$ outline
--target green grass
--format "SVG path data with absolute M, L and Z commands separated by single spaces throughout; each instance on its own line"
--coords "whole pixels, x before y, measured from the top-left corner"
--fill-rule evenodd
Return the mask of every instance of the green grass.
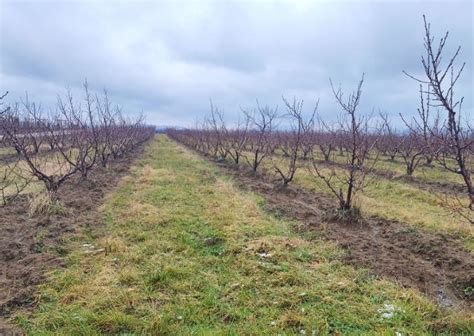
M 88 233 L 67 243 L 72 252 L 67 258 L 67 269 L 53 271 L 40 291 L 37 308 L 33 312 L 18 314 L 14 320 L 30 335 L 88 335 L 111 334 L 134 335 L 224 335 L 297 334 L 316 335 L 339 334 L 393 335 L 398 331 L 404 335 L 443 334 L 468 334 L 473 326 L 469 316 L 439 309 L 415 291 L 403 289 L 392 283 L 369 276 L 364 270 L 358 270 L 340 263 L 341 252 L 333 244 L 293 233 L 294 223 L 272 216 L 263 210 L 264 201 L 256 195 L 238 190 L 229 177 L 221 176 L 215 167 L 164 137 L 158 137 L 148 148 L 143 158 L 121 182 L 116 192 L 108 197 L 102 209 L 107 224 L 105 236 L 97 237 Z M 393 305 L 396 310 L 391 318 L 382 318 L 385 304 Z M 104 248 L 107 253 L 90 253 L 96 248 Z M 84 243 L 95 245 L 84 247 Z
M 427 166 L 423 163 L 427 162 L 423 157 L 412 176 L 422 181 L 430 182 L 432 183 L 443 182 L 463 186 L 463 181 L 460 175 L 448 171 L 442 167 L 434 160 L 431 166 Z M 374 166 L 373 164 L 373 160 L 370 159 L 367 161 L 369 166 L 373 166 L 374 169 L 382 171 L 388 171 L 394 173 L 395 176 L 402 176 L 406 174 L 406 166 L 402 157 L 396 156 L 392 162 L 389 157 L 380 154 Z M 334 151 L 331 156 L 331 161 L 339 163 L 347 163 L 344 156 L 339 155 L 338 151 Z M 322 160 L 323 158 L 322 154 L 316 152 L 315 156 Z M 451 162 L 451 167 L 456 167 L 455 162 Z

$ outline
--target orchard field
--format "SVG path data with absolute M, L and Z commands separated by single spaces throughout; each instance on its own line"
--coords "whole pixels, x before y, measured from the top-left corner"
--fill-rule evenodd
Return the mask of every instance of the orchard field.
M 345 176 L 347 148 L 336 147 L 324 158 L 324 143 L 314 142 L 306 158 L 302 141 L 294 157 L 282 139 L 294 139 L 291 133 L 276 133 L 256 138 L 256 133 L 219 129 L 211 131 L 168 130 L 168 134 L 138 138 L 132 130 L 142 125 L 98 127 L 86 137 L 79 129 L 24 131 L 17 138 L 29 150 L 24 158 L 16 153 L 14 146 L 3 146 L 5 206 L 0 209 L 5 220 L 2 225 L 2 330 L 21 330 L 30 334 L 78 334 L 79 335 L 132 333 L 131 334 L 470 334 L 472 330 L 472 225 L 443 203 L 450 199 L 463 199 L 464 189 L 459 174 L 447 173 L 437 164 L 421 165 L 410 177 L 405 174 L 404 158 L 399 153 L 392 158 L 372 148 L 367 161 L 371 168 L 364 177 L 371 182 L 357 196 L 353 207 L 358 213 L 346 213 L 338 209 L 338 198 L 314 171 Z M 79 168 L 52 193 L 45 180 L 28 178 L 29 159 L 40 172 L 55 182 L 80 163 L 89 168 L 85 177 Z M 113 148 L 120 148 L 114 133 L 129 134 L 129 143 L 140 142 L 114 157 Z M 275 145 L 264 153 L 255 172 L 255 150 Z M 110 158 L 105 166 L 97 164 L 100 151 Z M 286 184 L 281 173 L 293 171 L 294 174 Z M 41 142 L 36 153 L 32 144 Z M 87 156 L 79 145 L 89 148 Z
M 228 165 L 207 160 L 160 134 L 147 145 L 143 156 L 136 160 L 114 191 L 107 195 L 99 210 L 105 219 L 105 227 L 98 232 L 82 231 L 63 242 L 68 251 L 65 268 L 49 272 L 47 282 L 40 286 L 35 311 L 15 314 L 13 321 L 32 334 L 252 334 L 303 334 L 433 334 L 469 334 L 472 330 L 472 317 L 468 302 L 460 300 L 444 306 L 436 303 L 436 299 L 425 295 L 416 287 L 404 286 L 396 280 L 397 276 L 377 275 L 378 271 L 346 261 L 348 251 L 328 235 L 332 229 L 311 229 L 306 219 L 292 218 L 283 201 L 299 199 L 292 194 L 301 190 L 290 186 L 283 194 L 268 185 L 271 190 L 250 191 L 260 183 L 255 177 Z M 314 213 L 320 212 L 326 196 L 320 194 L 316 202 L 304 204 L 315 208 Z M 423 226 L 406 226 L 407 231 L 424 239 Z
M 443 335 L 474 335 L 474 184 L 474 136 L 469 108 L 463 111 L 464 97 L 458 97 L 458 83 L 466 64 L 458 62 L 460 47 L 446 58 L 448 33 L 436 40 L 424 15 L 424 45 L 420 73 L 404 73 L 415 85 L 420 105 L 398 115 L 369 111 L 364 106 L 366 76 L 362 73 L 352 90 L 330 79 L 323 98 L 335 105 L 321 112 L 318 97 L 310 107 L 302 98 L 282 99 L 279 107 L 257 103 L 227 117 L 211 100 L 209 114 L 200 116 L 193 127 L 157 127 L 147 124 L 144 116 L 122 111 L 105 90 L 99 94 L 84 81 L 80 99 L 68 89 L 47 111 L 26 96 L 18 102 L 9 102 L 8 91 L 0 97 L 0 335 Z M 164 96 L 155 102 L 160 109 L 175 106 Z M 337 110 L 337 119 L 330 117 Z

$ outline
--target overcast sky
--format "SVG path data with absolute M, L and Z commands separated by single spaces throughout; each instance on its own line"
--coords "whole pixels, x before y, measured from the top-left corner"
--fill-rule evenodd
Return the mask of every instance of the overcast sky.
M 473 1 L 191 1 L 16 1 L 0 0 L 1 45 L 0 91 L 10 90 L 9 101 L 18 100 L 27 90 L 30 97 L 47 107 L 54 104 L 57 95 L 69 86 L 75 91 L 86 77 L 92 88 L 99 90 L 106 85 L 114 100 L 122 105 L 124 112 L 132 115 L 144 111 L 149 122 L 158 125 L 189 126 L 209 111 L 209 98 L 224 112 L 229 120 L 235 120 L 241 108 L 251 108 L 258 97 L 261 104 L 281 105 L 281 96 L 303 98 L 308 113 L 317 99 L 321 98 L 320 113 L 325 119 L 334 120 L 339 111 L 330 90 L 329 77 L 348 90 L 354 86 L 364 71 L 366 76 L 360 113 L 380 109 L 397 119 L 398 113 L 413 114 L 418 106 L 418 84 L 401 73 L 403 69 L 415 74 L 421 73 L 420 57 L 423 51 L 423 27 L 422 14 L 426 14 L 432 24 L 433 33 L 438 36 L 450 30 L 449 51 L 462 44 L 459 60 L 468 62 L 457 92 L 465 97 L 465 111 L 472 111 L 473 71 Z

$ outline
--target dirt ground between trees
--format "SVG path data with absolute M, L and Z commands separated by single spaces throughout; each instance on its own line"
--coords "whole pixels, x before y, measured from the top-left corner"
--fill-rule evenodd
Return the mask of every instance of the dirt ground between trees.
M 97 168 L 91 171 L 89 181 L 69 180 L 60 190 L 60 198 L 68 213 L 62 216 L 58 215 L 31 217 L 27 214 L 29 201 L 27 196 L 22 196 L 18 198 L 11 204 L 0 209 L 0 335 L 22 334 L 4 320 L 15 310 L 19 308 L 26 308 L 34 306 L 34 297 L 37 287 L 44 279 L 44 275 L 46 271 L 64 266 L 60 256 L 67 255 L 67 251 L 61 242 L 62 238 L 73 235 L 80 230 L 94 230 L 94 235 L 98 234 L 103 226 L 103 221 L 98 209 L 105 195 L 113 190 L 120 178 L 128 173 L 130 167 L 142 150 L 141 149 L 132 155 L 113 161 L 107 169 Z
M 270 211 L 275 211 L 291 219 L 296 219 L 301 223 L 297 230 L 304 232 L 312 231 L 317 236 L 334 241 L 345 250 L 344 262 L 356 266 L 368 268 L 372 274 L 390 279 L 405 287 L 415 288 L 434 300 L 441 306 L 472 310 L 474 306 L 474 295 L 469 292 L 474 286 L 474 258 L 462 245 L 458 236 L 439 233 L 435 233 L 413 228 L 404 223 L 375 217 L 366 217 L 359 224 L 345 224 L 332 219 L 336 200 L 325 194 L 310 192 L 291 185 L 283 189 L 274 181 L 263 175 L 256 175 L 247 169 L 239 169 L 226 163 L 218 163 L 221 169 L 235 178 L 241 188 L 255 192 L 263 196 Z

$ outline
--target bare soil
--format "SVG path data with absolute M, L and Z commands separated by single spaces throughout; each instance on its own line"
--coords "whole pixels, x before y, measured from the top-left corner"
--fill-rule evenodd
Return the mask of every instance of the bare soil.
M 93 234 L 98 235 L 103 227 L 102 217 L 98 209 L 105 195 L 113 190 L 121 177 L 128 173 L 129 168 L 141 150 L 137 150 L 133 155 L 115 160 L 107 169 L 99 167 L 91 171 L 88 180 L 71 179 L 60 189 L 59 196 L 61 201 L 68 213 L 67 215 L 47 215 L 35 217 L 29 217 L 28 212 L 29 201 L 28 196 L 20 196 L 7 206 L 0 209 L 0 335 L 15 335 L 21 333 L 6 322 L 6 318 L 19 308 L 28 308 L 34 306 L 35 302 L 34 296 L 38 286 L 45 278 L 45 272 L 57 268 L 64 267 L 62 259 L 68 252 L 62 240 L 84 230 L 93 230 Z
M 473 310 L 474 296 L 469 292 L 474 286 L 474 259 L 471 253 L 463 247 L 459 236 L 429 232 L 414 228 L 404 223 L 376 217 L 364 217 L 357 223 L 350 224 L 337 219 L 335 213 L 336 200 L 325 194 L 307 191 L 291 185 L 284 188 L 264 175 L 257 175 L 245 169 L 240 169 L 224 163 L 217 163 L 221 168 L 237 180 L 241 188 L 255 192 L 263 196 L 270 211 L 275 211 L 291 219 L 296 219 L 301 223 L 297 230 L 304 232 L 312 231 L 317 237 L 334 241 L 346 251 L 342 261 L 355 266 L 367 268 L 371 274 L 387 278 L 405 287 L 415 288 L 434 300 L 441 306 L 453 306 L 464 309 Z

